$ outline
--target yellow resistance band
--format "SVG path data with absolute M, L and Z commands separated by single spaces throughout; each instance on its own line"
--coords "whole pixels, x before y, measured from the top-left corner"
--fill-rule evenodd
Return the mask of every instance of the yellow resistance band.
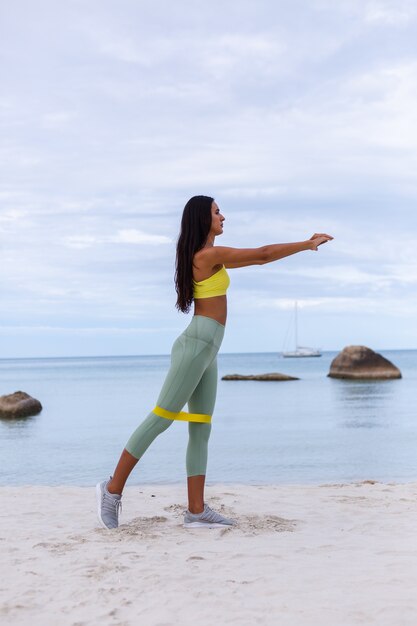
M 211 415 L 189 413 L 181 411 L 182 412 L 172 412 L 157 406 L 151 411 L 155 414 L 161 417 L 173 420 L 177 420 L 193 422 L 207 423 L 211 423 Z

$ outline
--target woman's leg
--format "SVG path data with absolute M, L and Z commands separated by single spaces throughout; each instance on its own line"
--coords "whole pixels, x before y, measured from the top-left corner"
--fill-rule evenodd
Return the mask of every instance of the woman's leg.
M 167 429 L 173 422 L 173 420 L 162 418 L 151 412 L 134 432 L 127 443 L 121 455 L 112 477 L 107 486 L 109 492 L 115 494 L 122 494 L 124 486 L 131 472 L 146 450 L 156 437 Z
M 188 510 L 192 513 L 201 513 L 204 508 L 204 491 L 208 452 L 208 443 L 211 431 L 211 424 L 193 422 L 189 422 L 189 438 L 186 456 L 186 460 L 188 495 Z M 217 353 L 213 360 L 204 373 L 188 402 L 189 412 L 196 413 L 213 414 L 216 399 L 218 375 L 217 358 Z
M 190 397 L 198 384 L 208 364 L 213 359 L 213 346 L 206 341 L 199 338 L 188 336 L 185 331 L 174 342 L 171 353 L 171 365 L 158 398 L 157 406 L 173 412 L 179 412 Z M 121 494 L 128 477 L 138 461 L 155 438 L 169 427 L 175 420 L 164 418 L 150 412 L 147 417 L 133 433 L 129 439 L 122 453 L 113 475 L 107 486 L 110 493 Z

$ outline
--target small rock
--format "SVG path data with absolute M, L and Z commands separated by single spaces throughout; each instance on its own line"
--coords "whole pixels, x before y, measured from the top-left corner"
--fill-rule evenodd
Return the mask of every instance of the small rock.
M 26 417 L 38 414 L 42 409 L 41 403 L 26 393 L 21 391 L 18 391 L 12 394 L 0 396 L 0 418 L 13 418 Z
M 347 379 L 397 379 L 402 377 L 400 370 L 387 359 L 365 346 L 348 346 L 332 360 L 329 372 L 327 376 L 332 378 Z
M 280 381 L 299 380 L 298 378 L 279 373 L 265 373 L 267 374 L 247 375 L 240 375 L 238 374 L 226 375 L 222 377 L 222 380 L 247 380 L 270 381 Z

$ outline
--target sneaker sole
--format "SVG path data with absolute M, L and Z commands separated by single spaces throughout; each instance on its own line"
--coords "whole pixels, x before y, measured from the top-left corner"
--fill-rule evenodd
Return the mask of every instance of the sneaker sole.
M 208 523 L 196 521 L 197 522 L 184 523 L 183 526 L 185 528 L 196 528 L 200 527 L 213 528 L 228 528 L 233 526 L 232 524 L 214 523 Z
M 101 483 L 97 483 L 96 488 L 97 508 L 97 514 L 100 525 L 104 528 L 109 529 L 105 524 L 102 519 L 101 516 L 101 499 L 102 495 L 101 490 Z

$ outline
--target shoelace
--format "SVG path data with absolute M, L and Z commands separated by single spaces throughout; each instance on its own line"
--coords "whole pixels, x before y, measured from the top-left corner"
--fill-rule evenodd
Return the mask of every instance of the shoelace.
M 117 517 L 122 511 L 122 503 L 121 499 L 117 499 L 109 497 L 105 492 L 103 492 L 102 499 L 102 506 L 110 504 L 115 510 Z
M 204 517 L 207 521 L 212 522 L 216 522 L 221 520 L 224 519 L 221 515 L 212 510 L 207 504 L 205 512 Z

